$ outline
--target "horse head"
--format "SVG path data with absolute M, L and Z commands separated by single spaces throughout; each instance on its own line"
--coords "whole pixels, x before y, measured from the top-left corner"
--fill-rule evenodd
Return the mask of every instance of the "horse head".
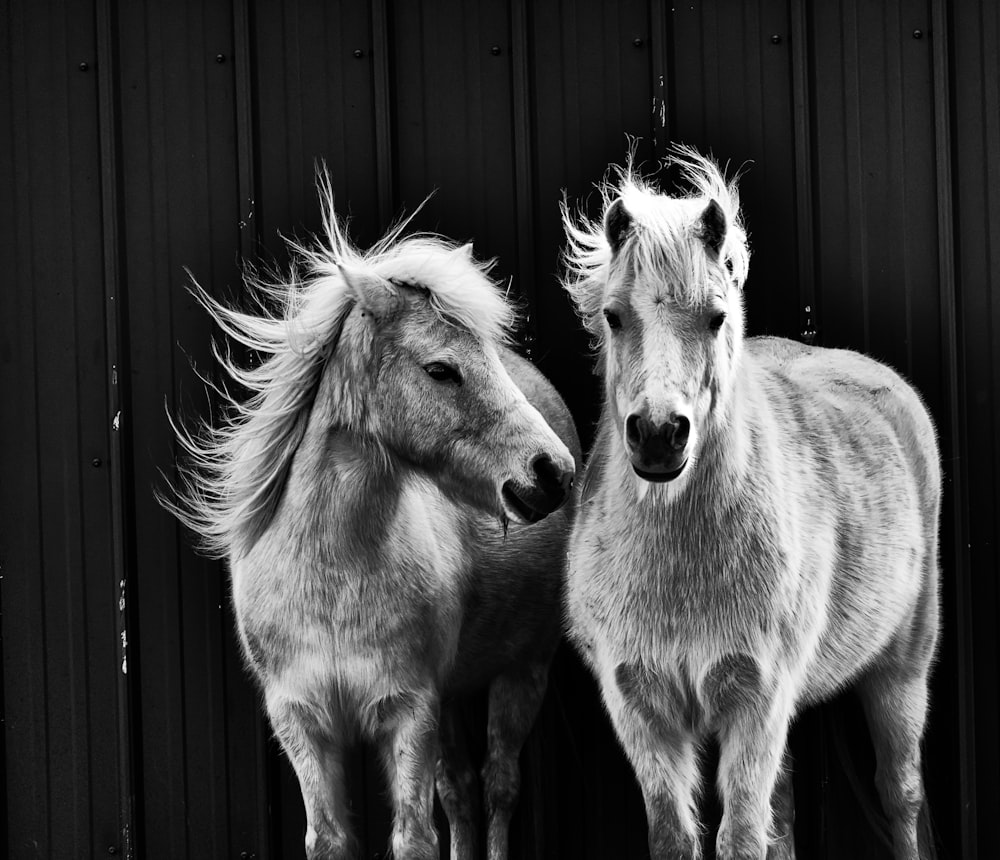
M 705 436 L 724 415 L 743 336 L 742 286 L 746 275 L 748 253 L 734 184 L 727 185 L 715 164 L 688 149 L 678 148 L 673 158 L 696 191 L 682 198 L 659 193 L 625 169 L 616 184 L 603 186 L 605 208 L 600 222 L 579 222 L 562 208 L 569 243 L 566 258 L 568 275 L 564 283 L 600 349 L 606 387 L 606 402 L 634 474 L 643 482 L 683 484 L 692 471 Z
M 453 497 L 517 522 L 535 522 L 557 509 L 567 498 L 576 466 L 567 448 L 511 378 L 500 357 L 512 315 L 511 308 L 487 276 L 488 266 L 475 262 L 469 245 L 457 248 L 435 238 L 420 237 L 403 240 L 379 266 L 340 265 L 340 272 L 356 301 L 345 322 L 333 375 L 342 405 L 354 402 L 353 408 L 333 410 L 334 420 L 353 414 L 357 433 L 381 446 L 388 456 L 422 471 Z

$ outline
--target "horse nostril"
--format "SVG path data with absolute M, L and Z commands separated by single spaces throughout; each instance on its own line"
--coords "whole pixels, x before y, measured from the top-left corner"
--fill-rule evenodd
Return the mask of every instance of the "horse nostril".
M 573 472 L 559 468 L 547 454 L 540 454 L 533 460 L 532 467 L 539 485 L 548 495 L 567 494 L 572 484 Z
M 682 415 L 672 415 L 670 423 L 670 440 L 672 447 L 676 450 L 682 450 L 686 445 L 689 437 L 690 429 L 690 422 L 688 418 Z
M 643 436 L 640 417 L 633 413 L 628 416 L 626 420 L 626 438 L 629 445 L 633 448 L 638 448 L 642 442 Z

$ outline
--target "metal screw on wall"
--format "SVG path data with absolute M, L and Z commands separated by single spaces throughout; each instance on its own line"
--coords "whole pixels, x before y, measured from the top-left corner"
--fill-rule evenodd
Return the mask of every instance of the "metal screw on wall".
M 361 49 L 355 49 L 353 52 L 353 56 L 358 59 L 363 58 L 365 52 Z
M 644 43 L 642 38 L 638 37 L 634 39 L 632 43 L 634 47 L 638 48 L 642 47 Z
M 80 62 L 78 67 L 81 72 L 85 72 L 89 70 L 89 64 L 86 62 Z
M 501 54 L 501 49 L 499 45 L 495 45 L 491 47 L 490 52 L 493 56 L 497 56 Z
M 96 457 L 92 459 L 91 464 L 94 468 L 99 468 L 102 464 L 101 458 L 96 458 Z
M 225 63 L 226 59 L 226 55 L 220 53 L 215 56 L 215 61 L 220 64 Z
M 771 43 L 777 45 L 781 43 L 782 37 L 778 34 L 773 34 L 770 39 Z
M 913 38 L 918 40 L 923 38 L 923 31 L 919 29 L 915 29 L 912 34 Z

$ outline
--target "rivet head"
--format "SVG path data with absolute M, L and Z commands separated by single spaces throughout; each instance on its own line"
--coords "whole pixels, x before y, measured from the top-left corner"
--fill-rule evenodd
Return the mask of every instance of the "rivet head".
M 216 54 L 215 61 L 220 64 L 227 62 L 226 61 L 226 57 L 223 53 Z
M 918 40 L 923 38 L 923 31 L 919 29 L 915 29 L 912 34 L 913 38 Z
M 501 54 L 501 49 L 499 45 L 495 45 L 491 47 L 490 52 L 493 56 L 497 56 Z
M 99 468 L 102 464 L 101 458 L 96 457 L 92 459 L 91 464 L 95 468 Z
M 364 55 L 364 53 L 362 49 L 355 49 L 353 52 L 353 57 L 361 59 Z
M 642 47 L 644 43 L 642 38 L 636 37 L 632 43 L 634 47 L 638 48 Z
M 778 34 L 773 34 L 770 39 L 771 43 L 776 45 L 781 43 L 782 37 Z
M 108 847 L 107 852 L 110 855 L 116 855 L 118 851 L 117 847 L 112 845 Z
M 89 70 L 89 64 L 86 62 L 83 62 L 79 63 L 78 67 L 81 72 L 85 72 Z

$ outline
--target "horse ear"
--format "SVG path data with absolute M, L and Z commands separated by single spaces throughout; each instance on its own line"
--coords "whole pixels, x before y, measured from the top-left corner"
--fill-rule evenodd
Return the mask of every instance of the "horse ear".
M 626 208 L 623 200 L 619 197 L 606 210 L 604 218 L 604 227 L 607 239 L 613 254 L 617 254 L 632 227 L 632 217 Z
M 712 255 L 717 257 L 721 250 L 726 234 L 728 225 L 724 211 L 715 199 L 711 199 L 708 205 L 699 218 L 697 229 L 697 235 Z
M 345 282 L 354 294 L 363 310 L 371 313 L 374 318 L 381 321 L 391 315 L 402 304 L 402 298 L 396 288 L 391 285 L 388 281 L 366 272 L 352 271 L 338 262 L 338 268 Z
M 470 261 L 474 260 L 474 252 L 473 243 L 470 241 L 456 249 L 455 253 L 462 255 Z

